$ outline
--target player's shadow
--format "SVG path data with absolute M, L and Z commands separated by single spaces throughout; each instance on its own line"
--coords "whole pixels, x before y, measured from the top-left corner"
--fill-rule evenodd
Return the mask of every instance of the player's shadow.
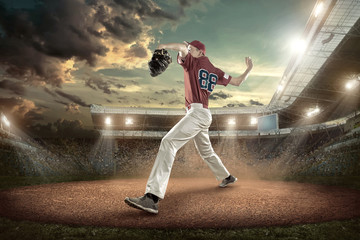
M 231 185 L 225 188 L 221 188 L 218 186 L 204 186 L 206 187 L 195 186 L 192 188 L 183 189 L 179 190 L 175 189 L 171 192 L 166 195 L 164 200 L 160 201 L 159 208 L 164 208 L 168 207 L 171 208 L 171 206 L 176 206 L 176 210 L 173 211 L 181 211 L 182 208 L 187 209 L 187 202 L 193 198 L 201 199 L 201 203 L 199 202 L 198 204 L 210 203 L 216 203 L 220 197 L 226 198 L 226 195 L 235 191 L 238 192 L 240 186 L 235 185 Z
M 235 184 L 230 185 L 225 188 L 221 188 L 217 185 L 212 185 L 211 184 L 204 186 L 193 185 L 195 186 L 188 186 L 184 188 L 179 188 L 175 186 L 171 186 L 171 190 L 166 192 L 165 198 L 159 202 L 159 214 L 157 215 L 134 209 L 129 209 L 122 213 L 122 217 L 132 219 L 141 217 L 142 218 L 151 219 L 159 217 L 163 214 L 168 215 L 166 214 L 176 215 L 181 214 L 182 210 L 188 208 L 189 201 L 192 198 L 196 198 L 198 199 L 201 195 L 202 202 L 197 204 L 203 204 L 205 203 L 214 204 L 218 201 L 219 195 L 225 198 L 228 193 L 235 191 L 239 191 L 239 186 Z
M 174 189 L 173 192 L 169 193 L 168 196 L 170 198 L 187 195 L 191 194 L 192 195 L 200 195 L 205 194 L 209 195 L 214 194 L 222 194 L 222 193 L 235 190 L 237 187 L 236 185 L 232 185 L 224 188 L 222 188 L 218 186 L 213 186 L 199 187 L 197 186 L 193 188 L 189 189 L 180 190 Z
M 195 186 L 194 188 L 181 190 L 173 189 L 173 191 L 166 194 L 165 199 L 159 202 L 159 215 L 146 213 L 146 212 L 135 209 L 129 209 L 123 212 L 122 213 L 122 217 L 132 219 L 140 217 L 142 218 L 151 219 L 160 215 L 165 212 L 168 213 L 172 212 L 173 214 L 177 214 L 181 213 L 182 209 L 186 209 L 188 207 L 187 204 L 190 198 L 196 197 L 196 199 L 199 195 L 203 196 L 203 201 L 215 202 L 217 197 L 221 194 L 225 194 L 228 192 L 235 190 L 236 186 L 229 186 L 225 188 L 221 188 L 217 186 L 211 186 L 201 187 Z M 202 202 L 198 204 L 203 204 Z
M 143 219 L 151 219 L 156 217 L 159 215 L 148 213 L 147 212 L 136 209 L 129 208 L 128 210 L 124 211 L 123 211 L 121 215 L 122 219 L 128 218 L 129 219 L 135 219 L 141 217 Z

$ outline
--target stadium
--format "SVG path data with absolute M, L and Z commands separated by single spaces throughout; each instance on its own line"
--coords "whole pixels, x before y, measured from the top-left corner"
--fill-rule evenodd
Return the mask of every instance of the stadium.
M 210 138 L 214 149 L 231 173 L 238 177 L 239 181 L 224 191 L 219 191 L 216 180 L 197 152 L 192 140 L 177 152 L 166 197 L 161 203 L 161 212 L 156 217 L 128 208 L 123 201 L 125 197 L 142 194 L 162 139 L 166 134 L 186 113 L 185 109 L 121 107 L 92 103 L 89 110 L 94 128 L 86 138 L 76 133 L 71 137 L 47 138 L 27 135 L 9 122 L 7 114 L 1 113 L 0 171 L 2 180 L 0 195 L 1 239 L 23 239 L 34 238 L 57 239 L 57 236 L 72 239 L 93 238 L 146 239 L 152 237 L 156 239 L 266 239 L 358 239 L 360 235 L 360 56 L 360 5 L 358 1 L 318 1 L 305 27 L 302 42 L 296 47 L 300 51 L 292 56 L 268 105 L 247 107 L 210 108 L 213 120 L 209 129 Z M 69 232 L 63 235 L 58 231 Z

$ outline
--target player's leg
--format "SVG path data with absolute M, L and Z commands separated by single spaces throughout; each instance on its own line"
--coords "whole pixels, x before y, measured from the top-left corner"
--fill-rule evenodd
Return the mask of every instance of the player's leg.
M 200 131 L 194 138 L 194 142 L 197 150 L 202 158 L 207 164 L 215 176 L 219 181 L 224 179 L 228 177 L 230 174 L 226 168 L 223 164 L 221 160 L 218 156 L 214 151 L 213 149 L 209 138 L 208 129 L 207 129 Z
M 209 110 L 202 108 L 192 108 L 186 115 L 185 117 L 176 124 L 162 140 L 155 162 L 148 180 L 146 187 L 145 195 L 143 197 L 135 198 L 126 198 L 125 202 L 131 206 L 152 213 L 158 213 L 158 198 L 163 199 L 164 198 L 176 152 L 188 141 L 198 135 L 198 133 L 204 130 L 207 130 L 211 123 L 211 114 Z
M 203 118 L 199 118 L 194 111 L 190 111 L 186 116 L 179 121 L 166 135 L 162 140 L 158 153 L 151 172 L 146 186 L 146 193 L 150 193 L 155 195 L 162 199 L 164 198 L 170 175 L 175 156 L 178 150 L 191 139 L 199 133 L 204 127 L 204 121 L 210 121 Z
M 221 184 L 218 186 L 222 187 L 226 187 L 229 184 L 231 184 L 237 181 L 237 178 L 236 178 L 229 173 L 218 156 L 214 151 L 211 145 L 211 144 L 208 133 L 208 129 L 207 129 L 200 132 L 199 132 L 197 136 L 195 136 L 194 141 L 196 147 L 199 153 L 204 160 L 208 165 L 218 180 L 222 180 Z
M 176 124 L 162 140 L 154 165 L 151 172 L 146 186 L 145 195 L 137 198 L 125 198 L 125 202 L 132 207 L 156 214 L 158 213 L 158 200 L 164 198 L 170 175 L 176 152 L 187 142 L 196 135 L 203 129 L 204 121 L 191 111 L 192 112 L 187 113 L 185 117 Z

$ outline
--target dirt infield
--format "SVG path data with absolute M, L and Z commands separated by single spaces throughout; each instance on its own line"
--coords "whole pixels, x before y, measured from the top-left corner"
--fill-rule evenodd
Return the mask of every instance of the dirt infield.
M 159 215 L 151 215 L 130 207 L 124 203 L 124 198 L 128 196 L 132 197 L 142 195 L 145 188 L 146 179 L 131 179 L 62 183 L 24 187 L 0 191 L 0 216 L 16 220 L 27 220 L 48 223 L 59 223 L 75 225 L 109 226 L 139 228 L 221 228 L 290 225 L 348 219 L 360 217 L 360 191 L 346 188 L 287 182 L 250 180 L 240 180 L 236 183 L 224 189 L 217 187 L 218 182 L 213 179 L 207 178 L 198 179 L 194 178 L 171 178 L 165 199 L 159 203 Z

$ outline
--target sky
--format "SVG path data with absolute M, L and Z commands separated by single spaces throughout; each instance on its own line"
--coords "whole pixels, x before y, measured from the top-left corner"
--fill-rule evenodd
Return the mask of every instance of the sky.
M 244 58 L 249 55 L 253 60 L 254 67 L 248 79 L 240 86 L 216 86 L 210 98 L 209 107 L 242 107 L 258 105 L 268 105 L 291 56 L 291 42 L 303 32 L 316 0 L 172 0 L 168 1 L 142 0 L 0 0 L 0 109 L 10 121 L 19 127 L 50 126 L 55 127 L 64 124 L 86 127 L 93 127 L 89 106 L 96 103 L 105 106 L 158 108 L 184 108 L 183 69 L 174 61 L 178 53 L 170 51 L 173 61 L 165 72 L 157 77 L 151 77 L 147 65 L 155 48 L 161 43 L 165 43 L 201 40 L 206 46 L 206 55 L 214 65 L 232 76 L 238 76 L 246 69 Z

